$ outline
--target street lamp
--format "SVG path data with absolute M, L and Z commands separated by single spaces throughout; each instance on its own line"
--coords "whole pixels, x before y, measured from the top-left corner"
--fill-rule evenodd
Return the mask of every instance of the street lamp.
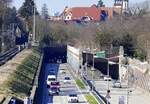
M 121 56 L 115 56 L 113 57 L 107 58 L 103 58 L 106 59 L 108 61 L 107 66 L 107 92 L 106 96 L 107 100 L 107 104 L 109 104 L 109 99 L 111 98 L 110 95 L 109 82 L 110 73 L 109 66 L 109 60 L 112 59 L 119 57 Z
M 109 72 L 110 74 L 109 69 L 109 59 L 106 60 L 108 61 L 107 68 L 107 76 L 109 79 Z M 107 84 L 108 86 L 107 90 L 109 90 L 109 80 L 107 80 Z
M 125 60 L 125 61 L 124 65 L 125 63 L 124 67 L 125 65 L 127 69 L 127 104 L 129 104 L 129 91 L 130 93 L 129 88 L 129 68 L 128 57 L 126 55 Z M 116 57 L 106 58 L 108 61 L 107 73 L 107 77 L 109 74 L 109 59 L 112 59 L 117 57 L 115 56 Z M 109 90 L 110 93 L 109 86 L 109 80 L 107 80 L 108 86 L 108 87 L 107 94 Z M 119 63 L 117 64 L 121 65 L 123 64 Z M 123 57 L 121 56 L 116 56 L 119 57 Z M 108 100 L 107 103 L 108 104 Z M 121 80 L 121 79 L 120 78 L 120 80 Z M 121 83 L 121 82 L 120 81 L 120 83 Z
M 127 68 L 127 104 L 129 104 L 129 65 L 127 55 L 125 58 L 125 64 Z

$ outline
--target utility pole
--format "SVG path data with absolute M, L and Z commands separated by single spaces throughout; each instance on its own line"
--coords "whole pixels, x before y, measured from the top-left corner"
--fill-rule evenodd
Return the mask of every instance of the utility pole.
M 108 61 L 107 68 L 107 76 L 109 79 L 109 59 L 106 61 Z M 109 90 L 109 80 L 107 80 L 107 90 Z
M 123 0 L 122 0 L 121 5 L 121 25 L 123 22 Z
M 122 68 L 121 65 L 122 67 L 121 63 L 123 62 L 121 62 L 124 56 L 124 51 L 123 46 L 120 46 L 119 51 L 119 57 L 120 55 L 119 60 L 119 75 L 120 83 L 122 83 Z
M 95 52 L 97 49 L 98 48 L 93 49 L 95 48 L 92 48 L 93 59 L 93 63 L 92 67 L 93 65 L 92 74 L 92 85 L 93 83 L 92 88 L 92 92 L 94 89 L 94 72 L 95 70 L 94 65 L 95 67 L 94 61 L 95 63 L 94 58 Z
M 93 65 L 92 78 L 92 83 L 93 83 L 92 87 L 92 91 L 93 91 L 94 83 L 94 69 L 95 71 L 94 66 L 94 49 L 93 52 Z
M 109 59 L 106 60 L 108 61 L 107 68 L 107 78 L 108 76 L 107 83 L 107 92 L 106 96 L 107 100 L 107 104 L 109 104 L 110 95 L 108 94 L 110 94 L 109 83 Z
M 149 41 L 147 39 L 146 43 L 147 55 L 147 62 L 150 63 L 150 54 L 149 51 L 150 53 L 149 45 Z
M 35 13 L 36 11 L 35 7 L 36 9 L 35 0 L 33 0 L 34 4 L 33 9 L 34 14 L 33 15 L 33 36 L 32 45 L 36 44 L 35 43 Z

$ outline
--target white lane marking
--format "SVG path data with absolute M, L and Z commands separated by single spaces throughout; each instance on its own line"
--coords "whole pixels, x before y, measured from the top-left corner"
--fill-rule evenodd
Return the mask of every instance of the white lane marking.
M 86 99 L 84 95 L 83 96 L 82 92 L 76 83 L 74 78 L 72 76 L 72 79 L 79 92 L 80 92 L 82 97 L 84 100 L 85 101 L 87 102 L 84 104 L 89 104 Z M 69 70 L 72 70 L 70 69 L 66 68 Z M 72 74 L 70 73 L 69 71 L 70 75 Z

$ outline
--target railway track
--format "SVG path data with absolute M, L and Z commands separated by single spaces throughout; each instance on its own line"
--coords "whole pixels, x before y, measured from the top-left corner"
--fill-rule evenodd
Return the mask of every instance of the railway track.
M 0 54 L 0 66 L 4 64 L 9 60 L 13 58 L 19 51 L 19 48 L 17 47 L 13 48 L 12 48 L 4 53 Z

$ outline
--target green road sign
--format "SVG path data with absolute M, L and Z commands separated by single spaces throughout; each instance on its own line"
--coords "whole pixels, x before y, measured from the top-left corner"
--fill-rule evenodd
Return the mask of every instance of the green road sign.
M 96 57 L 99 58 L 105 58 L 106 56 L 106 52 L 104 51 L 99 51 L 101 52 L 96 52 Z

